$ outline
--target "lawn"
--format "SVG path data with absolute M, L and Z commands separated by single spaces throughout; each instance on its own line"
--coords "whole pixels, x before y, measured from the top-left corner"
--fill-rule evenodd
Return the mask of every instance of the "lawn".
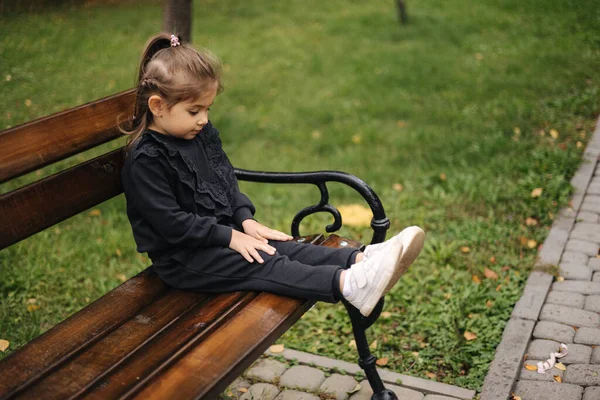
M 423 254 L 387 298 L 385 313 L 370 333 L 377 356 L 387 358 L 387 369 L 479 390 L 504 328 L 556 213 L 568 204 L 571 177 L 577 169 L 600 107 L 600 1 L 554 0 L 408 1 L 410 25 L 398 26 L 393 0 L 274 1 L 202 0 L 194 3 L 193 42 L 215 51 L 225 63 L 225 91 L 216 101 L 211 115 L 233 164 L 239 168 L 280 171 L 335 169 L 355 174 L 370 184 L 379 195 L 392 222 L 390 233 L 416 223 L 429 234 Z M 0 15 L 0 130 L 133 87 L 140 52 L 146 40 L 161 27 L 161 2 L 87 2 L 82 6 Z M 137 254 L 125 213 L 124 197 L 120 196 L 0 252 L 0 338 L 12 343 L 3 357 L 144 268 L 149 260 Z M 356 352 L 350 344 L 350 324 L 340 305 L 318 304 L 279 340 L 288 347 L 356 362 Z M 259 221 L 287 232 L 294 212 L 319 200 L 315 187 L 271 186 L 243 183 L 241 188 L 255 201 Z M 95 154 L 89 152 L 1 186 L 1 194 Z M 336 206 L 361 203 L 352 191 L 333 183 L 331 201 Z M 330 218 L 320 214 L 305 221 L 301 232 L 321 231 Z M 369 240 L 368 227 L 344 227 L 341 233 Z M 105 151 L 125 142 L 121 139 L 104 146 Z

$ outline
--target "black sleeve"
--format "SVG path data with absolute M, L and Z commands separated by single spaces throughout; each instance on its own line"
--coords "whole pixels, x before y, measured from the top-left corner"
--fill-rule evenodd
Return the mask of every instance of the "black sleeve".
M 255 207 L 247 196 L 239 191 L 239 187 L 236 180 L 235 185 L 235 204 L 234 209 L 233 220 L 236 225 L 241 228 L 242 226 L 242 222 L 248 219 L 253 219 L 255 212 Z
M 241 228 L 243 221 L 254 218 L 255 208 L 247 196 L 242 193 L 238 189 L 235 197 L 236 204 L 233 216 L 233 220 L 236 225 Z
M 231 240 L 232 228 L 218 224 L 216 217 L 204 217 L 183 211 L 177 202 L 168 181 L 165 168 L 160 159 L 141 156 L 134 161 L 131 170 L 131 183 L 133 187 L 130 194 L 136 208 L 142 215 L 165 240 L 172 245 L 190 247 L 205 247 L 217 245 L 228 247 Z

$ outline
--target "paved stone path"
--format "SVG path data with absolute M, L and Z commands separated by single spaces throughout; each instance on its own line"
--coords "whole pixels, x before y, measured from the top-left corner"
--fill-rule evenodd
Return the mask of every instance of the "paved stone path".
M 358 365 L 308 353 L 287 349 L 278 355 L 268 351 L 241 376 L 237 378 L 221 396 L 222 399 L 263 400 L 371 400 L 372 390 L 362 371 Z M 386 388 L 395 392 L 400 400 L 442 400 L 473 399 L 476 391 L 414 377 L 399 374 L 382 368 L 377 368 Z
M 529 278 L 521 298 L 516 304 L 485 381 L 480 400 L 497 400 L 510 398 L 513 392 L 523 400 L 600 400 L 600 163 L 600 119 L 584 154 L 585 160 L 571 182 L 575 189 L 570 208 L 562 211 L 553 225 L 540 253 L 534 269 Z M 555 368 L 543 374 L 525 369 L 524 364 L 536 364 L 549 358 L 551 352 L 558 352 L 560 342 L 568 345 L 568 356 L 558 360 L 566 366 L 566 372 Z

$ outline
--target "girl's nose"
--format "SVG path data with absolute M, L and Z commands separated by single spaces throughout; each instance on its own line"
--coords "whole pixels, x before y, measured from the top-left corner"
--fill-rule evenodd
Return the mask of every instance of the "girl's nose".
M 208 117 L 207 113 L 202 113 L 202 116 L 198 119 L 197 124 L 201 126 L 206 125 L 208 121 Z

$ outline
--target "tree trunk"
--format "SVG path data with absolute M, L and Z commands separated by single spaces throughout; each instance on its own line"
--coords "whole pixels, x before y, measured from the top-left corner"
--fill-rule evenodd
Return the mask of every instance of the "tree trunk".
M 192 1 L 190 0 L 165 0 L 164 16 L 163 23 L 163 28 L 165 32 L 178 35 L 183 42 L 191 43 Z
M 397 0 L 397 4 L 398 12 L 399 19 L 402 24 L 406 24 L 408 20 L 408 17 L 406 12 L 406 8 L 405 1 L 403 0 Z

